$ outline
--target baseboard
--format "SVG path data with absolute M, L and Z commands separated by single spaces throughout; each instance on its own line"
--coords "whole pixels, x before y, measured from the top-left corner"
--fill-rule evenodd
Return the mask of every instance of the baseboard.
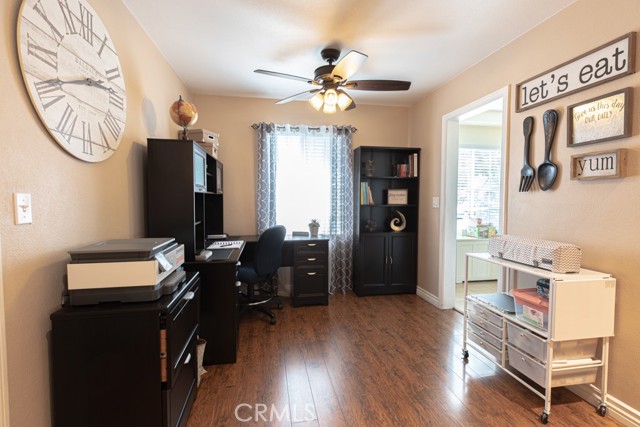
M 608 394 L 607 399 L 607 415 L 622 423 L 626 426 L 633 427 L 640 427 L 640 411 L 631 407 L 618 399 Z M 567 387 L 574 393 L 596 407 L 598 406 L 601 401 L 599 389 L 595 385 L 589 384 L 584 384 Z
M 416 292 L 417 296 L 421 298 L 439 308 L 441 308 L 440 306 L 440 302 L 438 297 L 426 291 L 420 287 L 417 287 Z

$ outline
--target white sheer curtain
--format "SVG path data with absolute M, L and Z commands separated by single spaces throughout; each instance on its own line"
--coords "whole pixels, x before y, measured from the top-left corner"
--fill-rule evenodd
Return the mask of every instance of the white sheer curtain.
M 261 123 L 252 126 L 258 131 L 258 168 L 257 201 L 258 232 L 262 231 L 276 224 L 283 224 L 289 233 L 293 231 L 308 231 L 308 223 L 315 218 L 321 223 L 320 233 L 328 237 L 330 246 L 329 291 L 333 293 L 338 290 L 344 292 L 352 287 L 353 188 L 353 165 L 351 145 L 351 137 L 355 129 L 349 126 L 326 126 L 314 127 L 303 125 L 277 125 L 270 123 Z

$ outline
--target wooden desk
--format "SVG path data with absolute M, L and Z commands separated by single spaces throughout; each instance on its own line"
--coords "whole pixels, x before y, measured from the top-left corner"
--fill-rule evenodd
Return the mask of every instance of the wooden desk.
M 252 259 L 254 247 L 260 236 L 252 235 L 230 236 L 226 240 L 241 240 L 245 242 L 240 249 L 234 249 L 226 260 L 216 260 L 185 262 L 184 267 L 186 271 L 199 271 L 201 280 L 200 317 L 200 337 L 207 341 L 203 359 L 204 365 L 236 363 L 239 338 L 239 311 L 237 269 L 240 261 Z M 328 305 L 328 238 L 321 236 L 317 238 L 288 236 L 283 247 L 283 266 L 290 266 L 294 268 L 294 280 L 291 301 L 294 306 L 317 304 Z
M 297 236 L 287 235 L 282 250 L 282 266 L 293 267 L 293 279 L 291 299 L 294 306 L 321 304 L 328 305 L 328 275 L 329 256 L 328 237 L 320 235 L 319 237 Z M 252 260 L 254 247 L 260 236 L 256 235 L 246 235 L 242 236 L 229 236 L 228 240 L 245 240 L 245 247 L 240 260 Z
M 184 262 L 184 268 L 188 271 L 199 271 L 201 280 L 200 317 L 199 336 L 207 341 L 203 358 L 203 364 L 208 365 L 232 363 L 236 363 L 239 338 L 239 310 L 237 278 L 237 269 L 239 260 L 245 246 L 234 250 L 226 260 L 217 260 Z

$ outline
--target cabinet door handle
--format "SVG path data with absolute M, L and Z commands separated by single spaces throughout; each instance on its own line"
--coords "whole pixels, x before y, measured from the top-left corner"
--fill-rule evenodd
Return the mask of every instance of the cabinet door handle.
M 318 244 L 314 243 L 308 243 L 307 246 L 312 247 L 314 247 Z
M 185 294 L 183 298 L 185 300 L 191 300 L 195 298 L 195 293 L 192 291 L 190 291 Z
M 236 287 L 241 287 L 241 283 L 240 281 L 236 281 L 235 284 Z
M 190 362 L 192 355 L 193 354 L 189 353 L 186 358 L 183 364 L 186 365 Z
M 308 272 L 307 275 L 312 276 L 316 275 L 318 273 L 316 272 Z
M 316 261 L 316 258 L 307 258 L 307 261 Z
M 392 256 L 389 256 L 390 262 L 388 263 L 393 264 L 393 260 Z

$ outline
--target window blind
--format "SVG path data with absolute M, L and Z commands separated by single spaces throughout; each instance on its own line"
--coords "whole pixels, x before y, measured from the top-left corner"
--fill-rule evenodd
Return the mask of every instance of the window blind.
M 473 220 L 481 219 L 483 224 L 499 226 L 501 155 L 500 149 L 460 147 L 458 161 L 457 209 L 458 219 L 465 219 L 469 218 Z

